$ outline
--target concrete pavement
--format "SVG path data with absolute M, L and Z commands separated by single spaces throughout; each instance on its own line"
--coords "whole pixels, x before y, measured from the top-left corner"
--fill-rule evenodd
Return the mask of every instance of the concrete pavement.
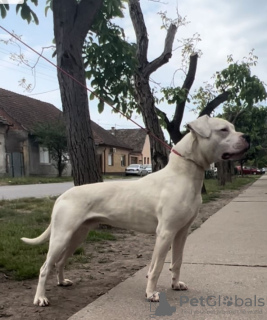
M 147 267 L 139 271 L 133 276 L 120 284 L 68 319 L 71 320 L 103 320 L 166 319 L 202 320 L 207 319 L 213 320 L 220 319 L 267 319 L 267 175 L 265 175 L 232 201 L 207 220 L 203 225 L 189 236 L 184 251 L 184 260 L 181 271 L 181 281 L 186 282 L 189 287 L 189 291 L 177 292 L 170 289 L 169 254 L 166 260 L 163 272 L 160 277 L 158 289 L 166 294 L 167 300 L 170 306 L 174 306 L 177 310 L 170 316 L 166 315 L 158 316 L 155 311 L 159 304 L 146 302 L 144 297 L 146 282 Z

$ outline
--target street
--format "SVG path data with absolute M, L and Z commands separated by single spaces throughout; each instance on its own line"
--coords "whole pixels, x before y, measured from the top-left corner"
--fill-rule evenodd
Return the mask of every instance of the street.
M 20 198 L 33 197 L 38 197 L 57 196 L 74 186 L 73 182 L 65 182 L 64 183 L 60 183 L 38 184 L 26 185 L 4 186 L 0 186 L 0 200 L 6 199 L 9 200 Z
M 0 200 L 6 199 L 7 200 L 30 197 L 36 197 L 38 198 L 50 196 L 59 196 L 67 190 L 74 186 L 73 182 L 64 182 L 62 183 L 58 183 L 38 184 L 20 185 L 4 186 L 0 186 Z M 109 182 L 118 180 L 122 179 L 112 179 L 108 180 L 103 181 L 105 182 Z M 140 179 L 140 177 L 132 177 L 128 180 L 133 180 Z

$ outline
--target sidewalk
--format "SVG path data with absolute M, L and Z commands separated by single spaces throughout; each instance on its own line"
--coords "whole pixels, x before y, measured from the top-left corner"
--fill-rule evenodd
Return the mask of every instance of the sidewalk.
M 125 320 L 154 319 L 158 320 L 181 319 L 188 320 L 193 319 L 197 320 L 236 319 L 267 319 L 267 175 L 263 176 L 236 198 L 210 218 L 198 229 L 188 237 L 184 252 L 184 257 L 181 272 L 181 278 L 189 287 L 188 291 L 174 291 L 170 289 L 169 254 L 159 280 L 158 291 L 165 292 L 169 305 L 176 307 L 176 311 L 170 316 L 158 316 L 152 315 L 159 304 L 146 302 L 145 293 L 147 267 L 141 270 L 68 319 L 71 320 Z

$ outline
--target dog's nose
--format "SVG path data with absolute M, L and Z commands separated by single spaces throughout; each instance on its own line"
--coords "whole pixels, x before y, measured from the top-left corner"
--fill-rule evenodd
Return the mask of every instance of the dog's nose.
M 250 143 L 250 136 L 248 135 L 242 135 L 242 138 L 246 140 L 246 142 Z

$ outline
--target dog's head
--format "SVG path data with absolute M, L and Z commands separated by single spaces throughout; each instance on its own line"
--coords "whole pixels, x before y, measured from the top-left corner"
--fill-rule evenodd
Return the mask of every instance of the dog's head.
M 203 116 L 189 123 L 188 126 L 190 133 L 185 136 L 181 141 L 174 146 L 173 150 L 186 159 L 192 160 L 194 162 L 204 169 L 209 168 L 209 164 L 222 160 L 236 160 L 241 159 L 249 148 L 250 145 L 248 136 L 240 132 L 236 132 L 234 126 L 227 121 L 219 118 L 211 118 L 207 116 Z M 174 158 L 172 153 L 171 158 Z
M 250 144 L 250 140 L 248 136 L 240 132 L 235 131 L 234 125 L 225 120 L 218 118 L 211 118 L 207 116 L 202 116 L 196 120 L 189 123 L 188 126 L 193 136 L 199 150 L 198 150 L 202 155 L 209 162 L 215 162 L 221 160 L 237 160 L 242 158 L 244 154 L 249 148 Z

